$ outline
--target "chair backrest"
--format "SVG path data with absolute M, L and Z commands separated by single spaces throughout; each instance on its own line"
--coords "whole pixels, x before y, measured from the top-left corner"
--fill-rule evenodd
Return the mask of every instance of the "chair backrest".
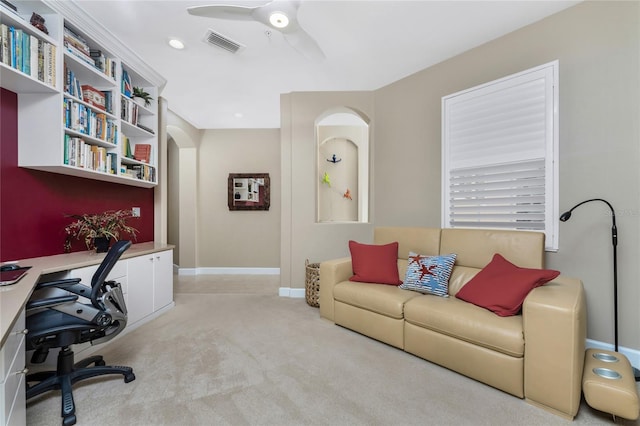
M 107 278 L 108 275 L 122 255 L 131 245 L 131 241 L 125 240 L 118 241 L 110 248 L 102 262 L 94 274 L 91 281 L 91 301 L 94 306 L 98 307 L 99 303 L 98 299 L 100 295 L 100 288 Z

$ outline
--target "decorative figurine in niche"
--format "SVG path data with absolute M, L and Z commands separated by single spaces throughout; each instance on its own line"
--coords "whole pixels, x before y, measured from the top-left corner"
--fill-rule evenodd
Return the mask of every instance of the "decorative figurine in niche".
M 326 183 L 329 187 L 331 187 L 331 183 L 330 178 L 327 172 L 325 172 L 322 179 L 322 183 Z
M 350 189 L 347 188 L 345 193 L 343 194 L 343 198 L 345 198 L 351 200 L 352 200 L 352 195 L 351 197 Z
M 40 15 L 34 12 L 33 12 L 31 17 L 30 20 L 31 25 L 32 25 L 40 30 L 46 34 L 49 34 L 47 29 L 45 25 L 45 19 Z
M 338 159 L 336 155 L 337 154 L 333 154 L 331 159 L 327 159 L 327 161 L 335 164 L 336 163 L 340 162 L 343 159 Z

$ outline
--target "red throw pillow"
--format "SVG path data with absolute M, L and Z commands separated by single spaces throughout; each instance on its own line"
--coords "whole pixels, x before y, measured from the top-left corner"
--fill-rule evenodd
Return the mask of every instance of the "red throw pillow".
M 456 295 L 457 298 L 490 310 L 500 316 L 511 316 L 519 313 L 525 298 L 532 289 L 541 286 L 557 277 L 561 272 L 551 270 L 521 268 L 511 263 L 499 254 L 495 253 L 491 262 L 466 284 L 459 291 Z
M 349 241 L 349 248 L 351 252 L 353 275 L 350 279 L 352 281 L 396 285 L 402 284 L 399 278 L 397 262 L 398 256 L 398 242 L 382 245 L 371 245 L 363 244 L 353 241 Z

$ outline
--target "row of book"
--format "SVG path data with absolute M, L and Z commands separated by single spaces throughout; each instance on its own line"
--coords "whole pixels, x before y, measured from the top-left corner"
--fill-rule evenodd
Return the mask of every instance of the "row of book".
M 114 59 L 106 57 L 101 50 L 95 49 L 91 49 L 85 39 L 66 26 L 65 26 L 63 31 L 64 41 L 63 41 L 65 49 L 68 52 L 89 65 L 98 69 L 115 80 L 116 72 L 116 63 Z
M 123 164 L 121 168 L 121 174 L 134 178 L 150 182 L 156 182 L 156 171 L 154 167 L 146 165 L 125 165 Z
M 138 126 L 139 111 L 138 106 L 135 102 L 125 97 L 121 97 L 121 119 L 126 121 L 133 125 Z
M 0 61 L 5 64 L 26 74 L 50 86 L 55 87 L 56 81 L 56 46 L 13 26 L 8 26 L 5 24 L 0 24 Z
M 110 77 L 114 80 L 116 79 L 116 68 L 117 70 L 116 61 L 113 59 L 105 56 L 101 50 L 95 49 L 90 49 L 90 55 L 94 62 L 94 66 Z
M 116 174 L 117 168 L 117 154 L 114 152 L 107 152 L 106 148 L 93 145 L 85 142 L 82 138 L 65 135 L 64 146 L 64 164 L 71 166 L 83 168 L 105 173 Z
M 99 91 L 88 85 L 82 85 L 80 81 L 75 74 L 70 68 L 65 68 L 65 72 L 64 89 L 65 93 L 82 100 L 92 105 L 109 113 L 113 113 L 113 96 L 111 91 Z
M 84 105 L 65 98 L 63 102 L 64 117 L 63 115 L 64 124 L 67 129 L 73 130 L 113 144 L 118 144 L 118 128 L 116 122 L 105 114 L 94 111 Z
M 114 152 L 109 152 L 106 148 L 93 145 L 84 141 L 82 138 L 69 135 L 65 135 L 64 146 L 64 164 L 70 166 L 82 168 L 110 174 L 116 174 L 118 166 L 117 154 Z M 133 178 L 151 182 L 155 182 L 156 178 L 156 168 L 148 165 L 132 165 L 122 164 L 120 171 L 121 174 Z

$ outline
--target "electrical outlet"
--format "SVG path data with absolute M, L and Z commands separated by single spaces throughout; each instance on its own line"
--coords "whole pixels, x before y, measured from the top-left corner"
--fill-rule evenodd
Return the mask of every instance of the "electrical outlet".
M 140 217 L 141 215 L 140 207 L 132 207 L 132 216 L 135 217 Z

